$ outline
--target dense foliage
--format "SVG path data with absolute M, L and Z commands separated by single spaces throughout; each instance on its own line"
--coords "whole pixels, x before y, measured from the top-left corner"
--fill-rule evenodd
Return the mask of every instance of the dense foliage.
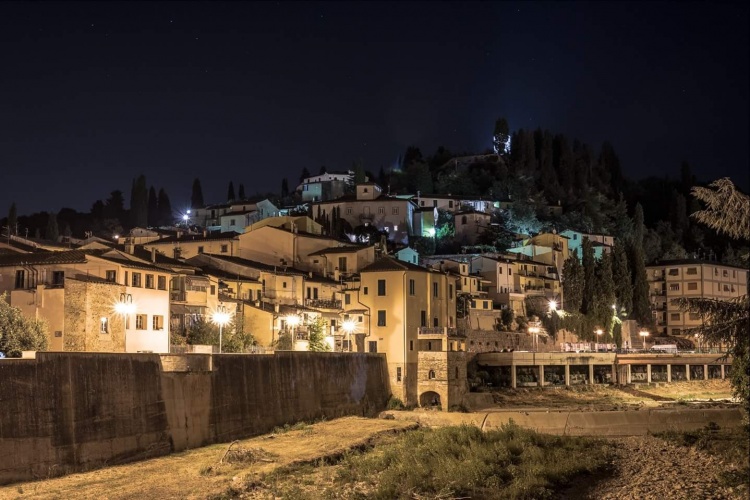
M 44 351 L 48 348 L 47 325 L 43 320 L 28 318 L 24 316 L 19 308 L 11 306 L 7 300 L 7 294 L 1 294 L 0 299 L 0 351 L 9 357 L 20 357 L 22 351 Z

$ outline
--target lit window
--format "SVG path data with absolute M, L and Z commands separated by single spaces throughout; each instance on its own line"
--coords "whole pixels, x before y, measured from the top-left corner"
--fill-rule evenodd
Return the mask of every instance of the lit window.
M 108 328 L 108 318 L 106 317 L 101 317 L 100 320 L 100 334 L 107 334 L 109 333 Z
M 152 329 L 156 331 L 161 330 L 165 327 L 164 326 L 163 316 L 159 315 L 154 315 L 152 318 Z
M 144 330 L 146 329 L 147 321 L 147 315 L 141 314 L 137 315 L 136 316 L 136 324 L 135 326 L 136 330 Z

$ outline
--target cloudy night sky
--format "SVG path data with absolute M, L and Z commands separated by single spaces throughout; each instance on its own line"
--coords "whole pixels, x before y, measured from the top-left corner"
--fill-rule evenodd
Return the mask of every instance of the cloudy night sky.
M 188 204 L 193 178 L 200 177 L 206 202 L 224 202 L 228 182 L 243 183 L 248 193 L 278 191 L 284 176 L 295 186 L 303 166 L 315 174 L 321 165 L 340 171 L 361 158 L 367 171 L 392 166 L 408 145 L 416 145 L 428 156 L 441 144 L 454 152 L 480 152 L 490 147 L 495 118 L 506 117 L 512 130 L 540 127 L 588 142 L 598 150 L 603 140 L 611 141 L 629 179 L 652 175 L 678 177 L 680 161 L 687 160 L 701 182 L 728 175 L 743 189 L 750 187 L 748 168 L 748 8 L 739 3 L 437 3 L 284 3 L 119 3 L 0 3 L 0 214 L 15 200 L 20 214 L 69 207 L 85 211 L 116 188 L 129 197 L 131 180 L 143 172 L 149 185 L 165 188 L 176 210 Z

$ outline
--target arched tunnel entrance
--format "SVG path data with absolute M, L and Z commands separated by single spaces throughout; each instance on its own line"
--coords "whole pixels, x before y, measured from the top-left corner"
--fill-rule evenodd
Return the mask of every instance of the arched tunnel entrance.
M 433 391 L 428 391 L 421 394 L 419 403 L 421 407 L 438 407 L 442 406 L 441 398 L 439 394 Z

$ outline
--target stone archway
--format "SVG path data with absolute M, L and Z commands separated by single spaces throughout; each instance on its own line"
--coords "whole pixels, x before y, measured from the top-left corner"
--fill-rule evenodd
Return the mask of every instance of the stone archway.
M 431 391 L 427 391 L 422 393 L 420 397 L 420 407 L 438 407 L 442 406 L 441 397 L 437 392 Z

